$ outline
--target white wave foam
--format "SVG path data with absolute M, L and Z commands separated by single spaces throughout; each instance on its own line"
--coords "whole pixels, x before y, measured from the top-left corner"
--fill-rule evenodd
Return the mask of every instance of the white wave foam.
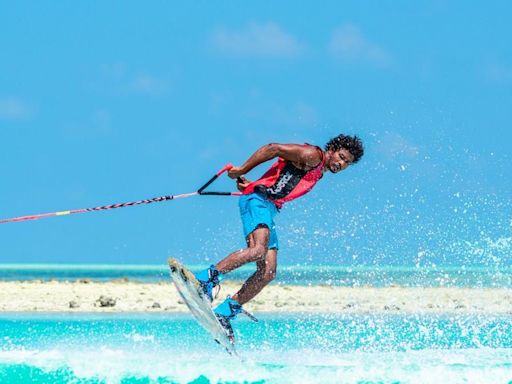
M 88 379 L 95 378 L 110 383 L 118 383 L 128 377 L 144 378 L 154 381 L 163 378 L 184 384 L 203 376 L 213 382 L 240 382 L 263 381 L 267 383 L 351 383 L 360 381 L 379 382 L 409 382 L 430 384 L 447 383 L 505 383 L 512 379 L 512 349 L 423 350 L 400 352 L 358 352 L 335 354 L 325 354 L 320 351 L 306 349 L 286 351 L 261 350 L 247 353 L 244 363 L 221 352 L 214 354 L 199 352 L 185 354 L 178 350 L 164 349 L 111 348 L 103 346 L 96 349 L 72 350 L 63 349 L 33 350 L 18 349 L 0 351 L 0 363 L 11 365 L 25 364 L 49 372 L 64 368 L 71 370 L 77 378 Z

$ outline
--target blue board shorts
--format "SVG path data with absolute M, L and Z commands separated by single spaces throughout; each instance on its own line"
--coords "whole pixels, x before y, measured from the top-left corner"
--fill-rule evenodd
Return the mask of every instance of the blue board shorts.
M 267 226 L 270 232 L 269 239 L 268 249 L 278 249 L 278 240 L 274 222 L 274 218 L 278 212 L 277 207 L 271 202 L 259 194 L 253 192 L 252 194 L 240 196 L 239 203 L 240 213 L 242 221 L 244 234 L 245 238 L 261 225 Z

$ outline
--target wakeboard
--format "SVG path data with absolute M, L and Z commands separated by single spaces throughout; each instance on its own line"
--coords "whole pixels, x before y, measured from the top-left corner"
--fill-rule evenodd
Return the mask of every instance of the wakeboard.
M 170 269 L 171 278 L 179 294 L 196 320 L 213 338 L 216 342 L 226 349 L 229 354 L 236 355 L 235 345 L 230 339 L 227 332 L 221 324 L 213 312 L 209 299 L 202 291 L 199 283 L 194 274 L 185 267 L 177 260 L 169 257 L 168 262 Z

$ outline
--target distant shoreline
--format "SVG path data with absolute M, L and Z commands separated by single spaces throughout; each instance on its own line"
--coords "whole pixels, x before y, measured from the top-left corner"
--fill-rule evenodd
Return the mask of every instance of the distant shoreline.
M 282 285 L 317 286 L 322 284 L 339 287 L 425 287 L 512 288 L 512 268 L 494 268 L 453 266 L 419 267 L 412 266 L 318 265 L 279 265 L 277 277 L 271 285 Z M 31 281 L 38 280 L 45 282 L 56 280 L 62 282 L 71 282 L 86 279 L 97 282 L 107 282 L 115 280 L 123 280 L 140 283 L 157 283 L 169 281 L 169 271 L 167 265 L 81 264 L 0 264 L 0 281 Z M 237 282 L 245 281 L 255 270 L 254 264 L 241 267 L 226 276 L 226 280 Z M 203 269 L 206 265 L 188 265 L 189 269 L 194 273 Z
M 367 313 L 410 314 L 414 313 L 495 314 L 512 314 L 512 289 L 504 288 L 454 288 L 387 287 L 383 288 L 365 287 L 339 287 L 323 285 L 315 286 L 271 285 L 246 306 L 248 310 L 256 312 L 291 313 L 332 313 L 363 314 Z M 83 281 L 0 281 L 0 312 L 33 313 L 41 312 L 62 313 L 171 313 L 189 312 L 181 301 L 174 287 L 170 282 L 138 283 L 121 279 L 109 282 Z M 239 289 L 240 284 L 230 282 L 223 284 L 219 300 Z
M 491 267 L 484 265 L 475 265 L 471 266 L 463 265 L 445 265 L 441 264 L 419 265 L 406 264 L 402 265 L 373 265 L 359 264 L 355 265 L 345 264 L 333 264 L 295 263 L 293 264 L 280 264 L 279 268 L 301 270 L 316 269 L 366 271 L 416 271 L 418 272 L 425 271 L 493 271 L 507 273 L 512 273 L 512 266 L 507 266 Z M 60 270 L 65 269 L 106 270 L 110 269 L 117 270 L 135 270 L 144 269 L 160 271 L 168 268 L 167 263 L 149 264 L 100 263 L 13 263 L 5 262 L 0 264 L 0 270 L 25 269 L 49 269 Z M 210 263 L 206 261 L 203 263 L 186 264 L 188 269 L 202 269 Z M 254 268 L 250 265 L 240 267 L 243 269 L 252 269 Z

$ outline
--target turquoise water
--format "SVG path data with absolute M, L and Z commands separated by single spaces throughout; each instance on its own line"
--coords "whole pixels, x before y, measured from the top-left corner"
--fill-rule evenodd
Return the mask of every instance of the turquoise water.
M 289 383 L 512 383 L 512 317 L 476 316 L 333 315 L 329 316 L 281 315 L 264 315 L 258 324 L 243 320 L 236 320 L 238 348 L 243 361 L 228 355 L 209 339 L 206 333 L 187 315 L 36 315 L 2 314 L 0 318 L 0 383 Z
M 495 287 L 512 288 L 512 267 L 487 267 L 441 266 L 436 267 L 412 266 L 315 266 L 301 265 L 291 266 L 279 265 L 278 270 L 278 277 L 272 284 L 318 285 L 323 284 L 341 286 L 369 286 L 382 287 L 395 285 L 407 287 L 419 286 L 426 287 L 446 286 L 450 287 Z M 35 264 L 0 264 L 0 280 L 47 280 L 51 279 L 64 280 L 91 279 L 101 281 L 124 278 L 137 281 L 146 282 L 168 281 L 169 277 L 167 265 L 117 265 Z M 239 268 L 228 275 L 229 280 L 244 281 L 255 270 L 253 266 Z M 206 267 L 206 265 L 196 266 L 187 266 L 194 272 Z

